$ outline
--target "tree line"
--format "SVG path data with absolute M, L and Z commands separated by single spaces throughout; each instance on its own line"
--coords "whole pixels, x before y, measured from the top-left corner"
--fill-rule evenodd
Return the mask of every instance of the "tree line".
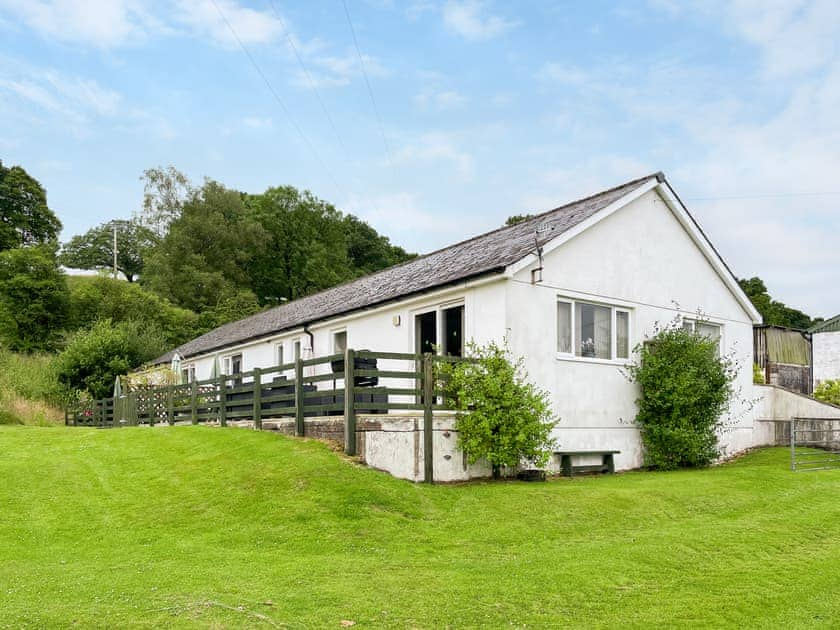
M 81 390 L 101 398 L 113 384 L 113 376 L 136 367 L 175 346 L 223 324 L 415 257 L 363 221 L 308 192 L 289 186 L 272 187 L 260 194 L 245 193 L 207 178 L 198 186 L 173 167 L 149 169 L 143 173 L 144 191 L 142 207 L 129 218 L 109 220 L 59 244 L 61 222 L 48 205 L 45 189 L 20 166 L 5 167 L 0 161 L 0 348 L 11 352 L 58 352 L 59 375 L 69 390 Z M 96 277 L 67 276 L 61 267 L 101 271 Z M 114 228 L 117 245 L 116 266 L 120 281 L 107 277 L 114 264 Z

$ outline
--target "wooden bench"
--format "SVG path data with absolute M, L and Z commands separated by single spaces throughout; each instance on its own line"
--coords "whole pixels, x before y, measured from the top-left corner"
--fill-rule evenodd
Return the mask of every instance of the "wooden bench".
M 554 455 L 559 456 L 561 461 L 561 471 L 564 477 L 572 477 L 575 473 L 594 472 L 611 474 L 615 472 L 614 461 L 614 455 L 621 452 L 617 450 L 594 450 L 590 451 L 554 451 Z M 596 456 L 594 455 L 602 456 L 602 463 L 593 465 L 584 465 L 572 466 L 572 457 L 579 456 Z

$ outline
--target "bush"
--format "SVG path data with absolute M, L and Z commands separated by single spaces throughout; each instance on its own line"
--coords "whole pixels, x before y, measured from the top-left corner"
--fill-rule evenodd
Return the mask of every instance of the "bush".
M 153 325 L 131 321 L 113 324 L 111 320 L 102 320 L 93 325 L 90 329 L 82 331 L 73 336 L 65 349 L 56 359 L 57 380 L 69 390 L 84 392 L 97 399 L 111 397 L 116 376 L 124 374 L 163 353 L 166 347 L 166 343 L 161 332 Z
M 814 389 L 814 397 L 818 400 L 836 405 L 840 405 L 840 379 L 836 380 L 828 380 L 823 382 Z
M 8 250 L 0 253 L 0 338 L 7 348 L 14 351 L 31 352 L 55 349 L 67 320 L 68 302 L 68 291 L 64 275 L 58 268 L 54 251 L 49 244 Z
M 177 307 L 165 299 L 143 288 L 137 284 L 106 277 L 75 277 L 70 279 L 70 329 L 90 328 L 96 321 L 108 319 L 115 323 L 129 320 L 147 322 L 156 326 L 161 330 L 168 345 L 176 346 L 196 336 L 199 317 L 191 311 Z
M 639 410 L 636 420 L 640 430 L 647 466 L 663 469 L 709 465 L 718 457 L 717 434 L 723 427 L 722 415 L 728 408 L 733 392 L 732 385 L 737 374 L 737 367 L 730 358 L 718 356 L 718 342 L 675 325 L 658 331 L 651 339 L 636 347 L 639 357 L 637 364 L 628 366 L 630 380 L 640 385 L 641 395 L 637 400 Z
M 516 468 L 525 460 L 535 467 L 542 467 L 547 463 L 553 444 L 550 434 L 556 423 L 552 417 L 548 394 L 527 381 L 527 376 L 522 367 L 522 359 L 513 360 L 507 347 L 501 347 L 492 342 L 485 346 L 468 345 L 468 352 L 472 361 L 468 361 L 440 364 L 439 376 L 444 385 L 447 397 L 452 401 L 457 412 L 458 444 L 471 464 L 485 458 L 493 467 L 494 476 L 498 477 L 501 467 Z
M 8 351 L 0 351 L 0 424 L 35 424 L 40 425 L 61 423 L 63 415 L 59 408 L 68 401 L 64 396 L 58 381 L 51 356 L 35 354 L 31 355 L 16 354 Z
M 759 364 L 753 362 L 753 384 L 765 384 L 765 374 Z

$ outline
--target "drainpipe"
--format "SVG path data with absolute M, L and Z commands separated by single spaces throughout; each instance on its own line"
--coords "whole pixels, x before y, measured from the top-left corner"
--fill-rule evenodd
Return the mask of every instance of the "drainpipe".
M 303 329 L 304 333 L 309 336 L 310 344 L 309 348 L 311 354 L 310 358 L 314 358 L 314 335 L 309 329 L 309 324 L 304 324 Z

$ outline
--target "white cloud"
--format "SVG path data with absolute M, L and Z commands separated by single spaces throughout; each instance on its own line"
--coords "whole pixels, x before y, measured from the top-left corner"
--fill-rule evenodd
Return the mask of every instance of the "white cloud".
M 135 43 L 148 35 L 149 28 L 157 23 L 139 3 L 133 0 L 109 0 L 105 2 L 92 2 L 88 0 L 29 0 L 22 2 L 15 0 L 0 0 L 0 10 L 6 13 L 46 38 L 65 43 L 81 43 L 103 48 L 109 48 Z
M 210 37 L 215 43 L 234 48 L 238 44 L 231 30 L 232 29 L 243 44 L 267 44 L 275 41 L 283 34 L 282 22 L 274 15 L 242 6 L 232 0 L 178 0 L 175 17 L 179 23 L 186 26 L 196 35 Z
M 467 101 L 466 97 L 453 90 L 441 90 L 427 89 L 415 95 L 413 99 L 419 108 L 426 110 L 444 111 L 449 110 L 456 109 L 464 105 Z
M 582 69 L 568 64 L 553 62 L 547 62 L 536 72 L 536 77 L 540 80 L 554 82 L 567 85 L 573 85 L 577 86 L 585 84 L 589 78 L 589 74 Z
M 488 40 L 501 35 L 515 27 L 519 23 L 488 12 L 484 3 L 479 0 L 450 0 L 443 7 L 443 17 L 444 23 L 449 30 L 471 41 L 477 41 Z
M 423 135 L 415 142 L 404 147 L 394 155 L 395 163 L 404 163 L 419 162 L 431 164 L 436 166 L 453 165 L 461 179 L 471 179 L 474 168 L 474 161 L 472 155 L 459 147 L 452 137 L 446 134 L 438 132 L 431 132 Z
M 267 130 L 273 128 L 273 120 L 269 117 L 258 117 L 251 116 L 243 118 L 242 122 L 245 127 L 257 130 Z

